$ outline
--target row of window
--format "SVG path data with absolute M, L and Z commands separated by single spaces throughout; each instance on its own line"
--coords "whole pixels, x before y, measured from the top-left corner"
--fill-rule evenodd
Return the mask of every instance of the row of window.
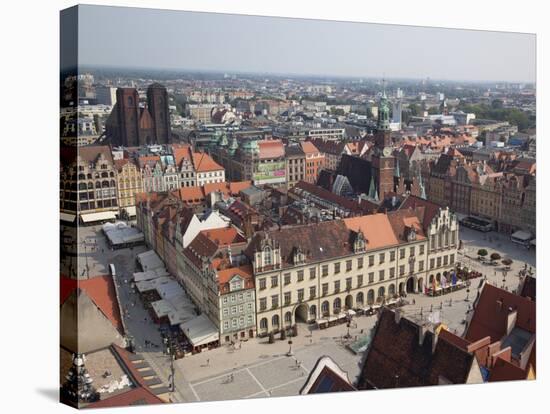
M 441 232 L 437 235 L 437 238 L 435 234 L 430 236 L 430 249 L 433 250 L 440 248 L 448 247 L 449 245 L 453 246 L 457 244 L 457 234 L 456 230 Z
M 339 298 L 335 298 L 332 304 L 332 312 L 336 314 L 340 313 L 342 309 L 342 300 Z M 321 315 L 326 316 L 330 315 L 330 305 L 329 301 L 324 301 L 321 305 Z M 356 306 L 364 306 L 364 292 L 358 292 L 355 299 Z M 311 305 L 308 310 L 308 314 L 310 319 L 318 318 L 316 305 Z M 370 305 L 374 304 L 376 300 L 374 290 L 371 289 L 367 295 L 367 304 Z M 271 323 L 273 328 L 278 328 L 280 323 L 280 318 L 278 314 L 272 315 Z M 259 326 L 261 330 L 266 330 L 268 327 L 268 319 L 264 317 L 265 318 L 260 319 Z M 284 315 L 284 320 L 287 325 L 292 323 L 292 313 L 288 310 Z M 378 291 L 378 300 L 386 296 L 386 292 L 385 287 L 380 287 Z M 392 297 L 396 292 L 395 284 L 390 285 L 387 294 Z
M 242 301 L 246 298 L 248 300 L 252 299 L 252 293 L 253 292 L 249 291 L 245 293 L 243 292 L 236 294 L 228 295 L 224 295 L 223 299 L 222 300 L 223 304 L 228 304 L 230 300 L 232 304 L 238 301 Z M 235 290 L 239 288 L 236 284 L 235 287 L 232 286 L 231 290 Z
M 236 306 L 232 306 L 230 310 L 230 308 L 224 308 L 223 311 L 223 316 L 226 317 L 231 313 L 231 315 L 237 315 L 235 314 L 244 312 L 244 308 L 245 308 L 244 304 L 243 304 Z M 246 310 L 249 312 L 253 311 L 253 304 L 251 303 L 247 303 L 246 306 Z
M 283 295 L 283 305 L 288 307 L 292 302 L 292 292 L 285 292 Z M 271 296 L 271 309 L 279 307 L 279 295 L 277 294 Z M 305 289 L 297 289 L 297 299 L 299 303 L 305 299 Z M 263 311 L 267 310 L 267 298 L 260 298 L 259 303 L 260 311 Z M 321 295 L 326 297 L 329 293 L 329 283 L 322 283 Z M 311 286 L 309 289 L 309 300 L 315 298 L 317 293 L 317 286 Z M 336 294 L 341 291 L 341 281 L 334 281 L 333 284 L 334 289 L 332 293 Z M 350 291 L 353 287 L 353 279 L 350 277 L 345 280 L 345 289 Z M 356 287 L 358 288 L 364 285 L 363 275 L 358 275 Z M 370 272 L 368 275 L 368 284 L 374 283 L 375 272 Z M 378 281 L 385 281 L 385 270 L 380 270 Z M 395 277 L 395 268 L 390 268 L 389 277 L 391 278 Z M 405 271 L 405 266 L 401 266 L 400 271 L 403 275 Z M 422 263 L 422 269 L 423 267 L 423 261 Z
M 449 255 L 441 256 L 436 259 L 431 257 L 430 262 L 430 269 L 438 268 L 442 266 L 453 265 L 455 262 L 455 257 L 454 253 Z
M 231 320 L 231 327 L 234 328 L 241 327 L 245 326 L 245 319 L 247 323 L 246 324 L 247 326 L 252 324 L 253 322 L 253 315 L 248 315 L 246 319 L 244 318 L 246 317 L 243 316 L 239 318 L 234 318 Z M 227 321 L 224 321 L 224 329 L 229 329 L 230 323 L 230 321 L 225 320 Z
M 291 272 L 283 274 L 283 283 L 285 286 L 291 283 Z M 329 265 L 327 264 L 321 266 L 321 276 L 324 277 L 328 276 L 329 272 Z M 352 271 L 353 265 L 353 261 L 350 259 L 345 261 L 345 271 L 347 272 Z M 278 286 L 279 282 L 278 276 L 271 276 L 271 287 L 273 288 Z M 357 269 L 362 269 L 364 266 L 364 257 L 356 258 L 357 262 Z M 297 270 L 297 282 L 300 282 L 304 280 L 304 270 Z M 312 266 L 309 270 L 309 279 L 315 279 L 316 275 L 316 268 Z M 375 265 L 375 255 L 370 255 L 368 258 L 368 266 L 371 267 Z M 341 263 L 333 263 L 335 275 L 341 272 Z M 259 279 L 259 288 L 262 290 L 266 288 L 266 279 L 264 278 Z M 386 253 L 379 253 L 379 264 L 383 264 L 385 261 Z M 410 258 L 415 256 L 416 246 L 411 246 L 409 249 Z M 271 264 L 271 253 L 268 256 L 264 255 L 264 260 L 267 266 Z M 399 250 L 400 259 L 405 259 L 405 247 Z M 395 251 L 391 251 L 389 255 L 390 262 L 395 261 Z M 420 255 L 424 254 L 424 245 L 420 245 L 418 250 Z M 424 270 L 424 261 L 419 261 L 419 271 Z M 394 269 L 390 269 L 391 274 Z

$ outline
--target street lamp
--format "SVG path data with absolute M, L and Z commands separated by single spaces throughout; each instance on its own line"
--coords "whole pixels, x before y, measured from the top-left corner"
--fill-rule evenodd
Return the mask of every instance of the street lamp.
M 287 352 L 287 356 L 289 356 L 289 357 L 293 355 L 292 349 L 292 345 L 293 343 L 292 339 L 289 339 L 288 343 L 289 345 L 289 351 Z
M 170 366 L 171 374 L 168 379 L 170 383 L 170 391 L 173 392 L 175 391 L 175 377 L 174 360 L 175 354 L 174 356 L 173 348 L 171 342 L 171 338 L 164 337 L 164 343 L 166 348 L 166 352 L 167 352 L 170 358 Z
M 85 253 L 86 271 L 87 278 L 89 279 L 89 268 L 88 261 L 87 248 L 86 244 L 85 239 L 81 239 L 82 244 L 84 248 Z
M 346 325 L 347 327 L 347 333 L 344 337 L 345 339 L 349 339 L 351 338 L 350 331 L 351 320 L 349 318 Z

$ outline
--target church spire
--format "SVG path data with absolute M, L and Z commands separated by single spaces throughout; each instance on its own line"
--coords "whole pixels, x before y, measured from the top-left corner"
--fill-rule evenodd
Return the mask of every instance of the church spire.
M 418 180 L 420 191 L 420 197 L 425 200 L 427 199 L 424 183 L 423 182 L 421 173 L 419 171 L 419 182 Z
M 390 131 L 389 116 L 390 110 L 388 101 L 385 90 L 385 80 L 383 80 L 383 92 L 380 100 L 378 113 L 377 128 L 378 131 Z
M 371 179 L 369 189 L 368 199 L 369 198 L 373 200 L 378 201 L 378 191 L 377 191 L 374 179 L 374 174 L 371 173 Z

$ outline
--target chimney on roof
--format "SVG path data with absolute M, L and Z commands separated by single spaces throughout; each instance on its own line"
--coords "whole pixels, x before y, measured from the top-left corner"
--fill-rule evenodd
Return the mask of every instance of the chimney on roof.
M 511 306 L 508 310 L 507 319 L 506 334 L 509 335 L 512 330 L 515 326 L 517 321 L 517 309 L 512 309 Z
M 499 311 L 501 311 L 503 307 L 503 299 L 501 298 L 496 301 L 497 309 Z

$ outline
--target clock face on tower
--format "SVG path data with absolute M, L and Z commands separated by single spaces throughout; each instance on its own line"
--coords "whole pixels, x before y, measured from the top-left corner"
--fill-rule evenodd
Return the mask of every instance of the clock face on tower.
M 387 147 L 386 146 L 383 150 L 383 154 L 385 157 L 389 157 L 391 154 L 391 148 Z

